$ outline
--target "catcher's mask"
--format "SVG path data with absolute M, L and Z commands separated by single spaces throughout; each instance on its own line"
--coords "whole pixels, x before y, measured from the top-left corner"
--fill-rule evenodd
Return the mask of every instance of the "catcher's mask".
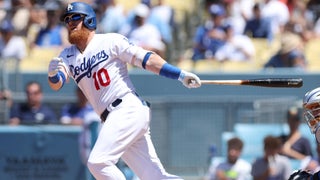
M 304 118 L 306 121 L 311 131 L 311 133 L 315 134 L 316 139 L 319 144 L 320 142 L 320 98 L 320 87 L 315 89 L 314 89 L 306 93 L 303 100 Z

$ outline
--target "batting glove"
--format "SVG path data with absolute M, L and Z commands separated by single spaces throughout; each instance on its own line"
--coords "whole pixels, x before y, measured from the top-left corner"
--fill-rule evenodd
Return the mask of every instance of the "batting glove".
M 199 77 L 196 75 L 192 73 L 182 70 L 181 71 L 181 72 L 178 80 L 182 82 L 185 87 L 190 88 L 197 88 L 201 86 L 201 82 Z
M 67 68 L 65 64 L 61 58 L 57 57 L 56 57 L 52 59 L 49 64 L 48 71 L 48 76 L 51 77 L 55 77 L 53 76 L 57 75 L 58 71 L 67 72 Z

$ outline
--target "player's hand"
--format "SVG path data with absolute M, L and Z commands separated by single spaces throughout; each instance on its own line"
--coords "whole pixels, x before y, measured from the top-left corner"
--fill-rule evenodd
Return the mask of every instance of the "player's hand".
M 51 77 L 55 76 L 58 72 L 59 71 L 67 72 L 67 68 L 65 64 L 61 58 L 57 57 L 56 57 L 52 59 L 49 64 L 48 71 L 48 76 Z
M 197 88 L 201 86 L 201 82 L 199 77 L 196 75 L 192 73 L 182 70 L 179 77 L 179 81 L 181 81 L 185 87 L 190 88 Z

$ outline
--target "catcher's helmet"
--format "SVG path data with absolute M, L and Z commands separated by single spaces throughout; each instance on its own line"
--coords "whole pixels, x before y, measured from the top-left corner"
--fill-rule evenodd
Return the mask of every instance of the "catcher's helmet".
M 316 138 L 317 142 L 320 143 L 320 101 L 320 87 L 317 88 L 312 90 L 306 93 L 303 100 L 304 117 L 312 133 L 314 133 Z
M 64 19 L 67 15 L 72 14 L 81 14 L 85 15 L 84 20 L 83 19 L 84 24 L 87 28 L 92 30 L 95 29 L 96 29 L 96 15 L 92 7 L 89 5 L 83 2 L 75 2 L 68 4 L 68 5 L 65 10 L 65 11 L 60 18 L 61 21 L 64 21 Z

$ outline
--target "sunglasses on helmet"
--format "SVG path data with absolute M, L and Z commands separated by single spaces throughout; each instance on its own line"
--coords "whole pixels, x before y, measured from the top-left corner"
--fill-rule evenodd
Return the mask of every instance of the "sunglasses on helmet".
M 72 21 L 78 21 L 82 19 L 83 17 L 84 19 L 84 15 L 78 14 L 71 14 L 73 15 L 66 16 L 64 19 L 64 23 L 66 23 L 66 24 Z

